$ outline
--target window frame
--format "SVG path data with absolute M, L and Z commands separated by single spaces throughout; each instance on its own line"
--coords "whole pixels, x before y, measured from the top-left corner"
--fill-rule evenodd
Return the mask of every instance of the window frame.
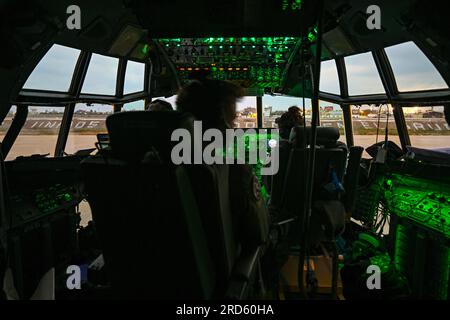
M 150 93 L 150 78 L 152 74 L 151 62 L 136 59 L 112 56 L 99 53 L 101 55 L 116 58 L 119 60 L 116 83 L 115 93 L 112 95 L 106 95 L 86 93 L 81 93 L 81 89 L 83 85 L 91 59 L 93 52 L 78 49 L 80 51 L 71 80 L 71 84 L 68 92 L 63 92 L 35 89 L 24 89 L 23 86 L 26 81 L 38 64 L 51 48 L 55 44 L 52 44 L 42 52 L 34 66 L 24 71 L 28 75 L 18 84 L 17 97 L 11 104 L 47 105 L 67 105 L 71 103 L 87 102 L 88 103 L 102 103 L 119 105 L 141 99 L 145 99 L 149 97 Z M 126 69 L 127 61 L 133 61 L 145 64 L 144 81 L 144 87 L 142 91 L 127 94 L 123 94 L 124 80 Z M 62 44 L 54 43 L 63 46 Z
M 43 90 L 23 89 L 23 85 L 39 62 L 53 45 L 51 44 L 36 55 L 36 62 L 34 66 L 28 65 L 24 66 L 24 75 L 28 74 L 25 80 L 21 77 L 15 88 L 16 98 L 11 100 L 11 104 L 36 106 L 63 105 L 67 108 L 76 103 L 96 103 L 111 104 L 115 105 L 115 111 L 119 111 L 123 104 L 143 99 L 147 100 L 151 97 L 150 86 L 152 71 L 151 61 L 143 61 L 138 59 L 119 57 L 119 66 L 117 74 L 116 91 L 114 95 L 109 96 L 93 94 L 81 94 L 81 88 L 89 65 L 92 52 L 81 50 L 72 77 L 69 93 Z M 402 137 L 402 146 L 410 145 L 409 137 L 404 125 L 404 118 L 402 112 L 402 106 L 408 105 L 427 106 L 447 100 L 450 101 L 450 89 L 441 89 L 413 92 L 398 92 L 395 79 L 390 63 L 384 48 L 371 51 L 377 67 L 378 73 L 385 88 L 385 94 L 377 94 L 354 96 L 348 96 L 348 82 L 344 55 L 334 58 L 338 74 L 340 95 L 319 91 L 319 99 L 340 105 L 344 113 L 344 121 L 347 140 L 352 133 L 351 116 L 351 111 L 348 106 L 355 104 L 391 103 L 397 111 L 394 115 L 399 133 Z M 142 92 L 123 94 L 124 79 L 127 61 L 145 63 L 144 88 Z M 62 145 L 67 138 L 68 132 L 61 131 L 58 140 L 58 145 Z M 417 46 L 434 65 L 433 60 L 426 51 L 418 43 L 414 42 Z M 68 111 L 62 121 L 70 124 L 73 116 Z M 443 76 L 444 82 L 449 82 Z M 61 129 L 65 126 L 61 123 Z
M 322 63 L 328 61 L 334 61 L 334 66 L 335 64 L 338 80 L 338 85 L 340 93 L 338 94 L 326 91 L 324 91 L 320 90 L 320 85 L 319 88 L 319 94 L 321 93 L 338 97 L 342 95 L 342 84 L 341 77 L 339 73 L 339 70 L 338 63 L 337 59 L 328 59 L 330 60 L 326 60 L 322 61 Z M 321 77 L 322 75 L 322 70 L 321 71 Z M 322 68 L 322 66 L 320 67 Z
M 123 96 L 131 96 L 137 93 L 140 93 L 145 91 L 146 85 L 146 81 L 145 81 L 147 77 L 146 78 L 147 72 L 147 64 L 137 61 L 129 59 L 125 61 L 127 62 L 126 63 L 124 73 L 123 89 L 122 94 L 123 92 Z M 127 74 L 128 66 L 129 62 L 139 63 L 144 65 L 144 77 L 142 80 L 143 87 L 142 90 L 138 91 L 128 92 L 130 93 L 125 93 L 126 76 Z
M 409 146 L 414 147 L 413 143 L 411 142 L 411 138 L 410 131 L 407 127 L 407 123 L 406 119 L 403 114 L 403 108 L 416 107 L 427 107 L 442 106 L 442 103 L 436 103 L 430 104 L 422 103 L 424 104 L 410 105 L 404 105 L 400 106 L 401 111 L 403 116 L 404 124 L 404 129 L 407 136 L 408 142 L 407 140 L 406 146 Z M 398 132 L 399 130 L 399 134 L 400 136 L 400 131 L 397 127 Z M 450 148 L 450 144 L 449 147 L 444 147 L 446 148 Z M 446 135 L 449 137 L 450 139 L 450 135 Z
M 44 54 L 40 57 L 39 61 L 34 66 L 24 81 L 21 87 L 21 91 L 28 92 L 33 92 L 50 93 L 66 95 L 70 93 L 74 84 L 74 80 L 78 65 L 79 65 L 83 51 L 83 50 L 76 48 L 55 43 L 48 47 Z M 54 46 L 58 46 L 66 48 L 74 49 L 79 51 L 78 56 L 75 62 L 74 68 L 72 72 L 72 76 L 70 78 L 69 86 L 66 91 L 65 91 L 42 89 L 24 88 L 26 83 L 38 66 L 47 55 Z
M 344 57 L 344 62 L 346 69 L 347 88 L 348 96 L 349 98 L 354 97 L 362 97 L 367 96 L 378 97 L 382 97 L 387 95 L 386 89 L 384 86 L 381 74 L 376 62 L 373 52 L 368 51 L 370 52 L 364 52 Z M 345 61 L 346 58 L 354 57 L 362 54 L 366 54 L 370 55 L 373 60 L 373 61 L 378 79 L 383 88 L 384 92 L 379 93 L 359 94 L 350 94 L 349 83 L 349 77 L 347 65 L 347 61 Z
M 17 110 L 22 110 L 24 114 L 24 118 L 17 121 L 13 121 L 10 127 L 5 131 L 5 135 L 2 142 L 2 154 L 5 159 L 13 148 L 16 142 L 18 137 L 19 137 L 26 122 L 29 118 L 29 109 L 32 107 L 50 107 L 42 105 L 37 105 L 17 104 Z M 63 105 L 59 104 L 51 105 L 56 108 L 64 108 L 64 111 L 60 121 L 61 121 L 60 127 L 57 134 L 56 133 L 57 138 L 54 151 L 50 153 L 49 158 L 53 158 L 58 156 L 57 151 L 62 129 L 64 125 L 65 116 L 67 107 Z M 5 149 L 4 145 L 9 146 Z M 6 161 L 11 161 L 10 159 Z

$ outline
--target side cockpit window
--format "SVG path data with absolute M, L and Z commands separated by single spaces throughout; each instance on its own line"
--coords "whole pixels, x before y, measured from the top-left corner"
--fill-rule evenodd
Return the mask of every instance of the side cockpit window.
M 450 148 L 450 126 L 446 121 L 444 115 L 444 106 L 420 106 L 404 107 L 403 112 L 405 116 L 405 120 L 410 140 L 413 147 L 424 149 L 431 149 Z
M 442 89 L 448 89 L 448 86 L 436 68 L 423 52 L 420 50 L 414 42 L 406 42 L 389 47 L 388 46 L 385 50 L 391 65 L 395 78 L 398 90 L 402 92 L 420 91 Z
M 50 49 L 38 64 L 25 82 L 24 89 L 68 92 L 71 84 L 73 75 L 80 52 L 80 50 L 67 47 L 55 44 Z
M 59 131 L 64 111 L 64 107 L 58 106 L 30 106 L 28 109 L 28 116 L 19 134 L 5 160 L 14 160 L 17 156 L 45 155 L 54 156 L 55 149 Z
M 97 54 L 92 54 L 91 60 L 88 69 L 82 88 L 82 93 L 89 94 L 105 95 L 114 96 L 116 92 L 116 83 L 118 67 L 118 59 L 116 58 L 101 55 Z
M 0 126 L 0 141 L 3 141 L 3 139 L 10 127 L 15 114 L 17 110 L 17 106 L 13 105 L 8 112 Z
M 336 64 L 334 60 L 328 60 L 321 63 L 320 86 L 319 90 L 323 92 L 329 93 L 337 95 L 340 95 L 340 87 L 337 69 Z
M 124 95 L 138 92 L 142 92 L 144 89 L 145 65 L 145 64 L 137 62 L 132 61 L 128 61 L 125 75 L 124 88 Z
M 364 53 L 346 57 L 345 62 L 347 74 L 349 95 L 352 96 L 376 94 L 386 94 L 372 55 L 371 53 Z

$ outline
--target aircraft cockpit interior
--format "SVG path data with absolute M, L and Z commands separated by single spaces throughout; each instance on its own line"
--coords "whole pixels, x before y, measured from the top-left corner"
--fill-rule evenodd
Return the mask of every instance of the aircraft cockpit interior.
M 377 1 L 359 0 L 168 0 L 78 0 L 8 0 L 0 2 L 0 197 L 0 300 L 101 300 L 114 299 L 264 301 L 269 303 L 287 300 L 450 300 L 450 41 L 443 15 L 447 6 L 422 0 Z

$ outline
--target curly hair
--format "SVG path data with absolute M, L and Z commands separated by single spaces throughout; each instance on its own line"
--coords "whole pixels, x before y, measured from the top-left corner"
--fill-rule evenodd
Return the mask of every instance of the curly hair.
M 177 110 L 192 113 L 198 119 L 203 121 L 204 126 L 209 128 L 226 126 L 231 128 L 236 115 L 236 103 L 243 95 L 243 90 L 238 86 L 226 81 L 206 79 L 192 81 L 182 88 L 178 94 L 176 102 L 177 106 Z
M 280 131 L 280 136 L 284 139 L 289 139 L 290 132 L 293 127 L 303 125 L 303 121 L 304 121 L 302 114 L 301 109 L 296 106 L 292 106 L 290 107 L 289 107 L 288 111 L 282 114 L 281 117 L 277 118 L 275 121 Z

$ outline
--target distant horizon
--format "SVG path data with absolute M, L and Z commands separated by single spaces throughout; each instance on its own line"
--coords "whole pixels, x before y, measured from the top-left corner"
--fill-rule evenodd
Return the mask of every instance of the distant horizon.
M 263 99 L 263 105 L 264 109 L 271 107 L 273 112 L 282 111 L 287 111 L 288 108 L 295 105 L 302 109 L 302 98 L 298 98 L 283 96 L 278 96 L 274 97 L 266 94 Z M 79 113 L 80 111 L 104 114 L 112 113 L 113 109 L 112 105 L 89 104 L 79 103 L 76 107 L 75 113 Z M 46 106 L 30 106 L 29 112 L 37 114 L 45 114 L 49 113 L 62 114 L 64 113 L 64 107 Z M 403 107 L 405 113 L 420 113 L 425 108 L 429 108 L 429 111 L 443 112 L 443 106 L 411 106 L 409 107 Z M 256 101 L 255 97 L 245 97 L 238 103 L 237 110 L 238 112 L 248 108 L 256 108 Z M 136 101 L 133 103 L 129 103 L 126 109 L 124 104 L 124 108 L 126 111 L 137 110 L 143 110 L 143 101 Z M 360 110 L 377 109 L 373 103 L 369 105 L 352 105 L 352 110 Z M 333 110 L 341 110 L 339 105 L 329 102 L 321 100 L 319 104 L 320 108 L 333 106 Z M 305 99 L 306 109 L 311 109 L 311 99 Z M 8 114 L 15 113 L 16 107 L 12 106 Z

